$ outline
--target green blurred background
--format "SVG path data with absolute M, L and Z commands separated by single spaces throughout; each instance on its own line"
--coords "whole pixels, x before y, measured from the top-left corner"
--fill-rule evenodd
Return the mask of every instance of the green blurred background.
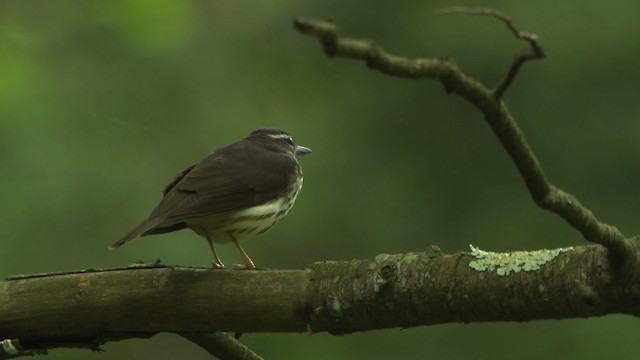
M 448 56 L 454 58 L 463 70 L 492 87 L 503 77 L 515 53 L 526 47 L 493 18 L 461 16 L 432 17 L 434 9 L 455 5 L 495 7 L 511 15 L 519 27 L 538 34 L 549 58 L 526 65 L 505 99 L 553 182 L 576 196 L 602 219 L 618 226 L 627 236 L 637 232 L 640 137 L 637 66 L 640 4 L 623 1 L 598 2 L 400 1 L 395 2 L 343 1 L 72 1 L 1 1 L 0 6 L 0 102 L 1 230 L 0 275 L 124 266 L 139 258 L 189 266 L 208 266 L 212 260 L 205 241 L 189 231 L 145 238 L 110 253 L 106 247 L 144 218 L 160 198 L 162 188 L 176 173 L 218 147 L 238 139 L 257 127 L 284 127 L 315 153 L 302 159 L 306 180 L 301 196 L 290 215 L 266 235 L 245 244 L 259 268 L 301 268 L 315 261 L 372 258 L 378 254 L 420 251 L 435 243 L 446 252 L 466 251 L 470 243 L 488 250 L 509 251 L 587 244 L 558 217 L 535 207 L 516 171 L 480 115 L 459 97 L 446 95 L 440 83 L 392 78 L 368 70 L 362 62 L 326 59 L 317 41 L 294 32 L 291 19 L 299 15 L 335 19 L 348 36 L 374 39 L 390 52 L 407 56 Z M 246 334 L 241 341 L 269 359 L 527 359 L 550 358 L 577 359 L 628 358 L 640 351 L 640 323 L 629 317 L 616 315 L 598 319 L 517 323 L 450 325 L 375 331 L 339 337 L 322 334 Z M 210 359 L 203 350 L 177 336 L 165 334 L 149 339 L 106 344 L 104 354 L 77 350 L 54 350 L 49 359 Z M 227 264 L 242 261 L 232 245 L 218 249 Z

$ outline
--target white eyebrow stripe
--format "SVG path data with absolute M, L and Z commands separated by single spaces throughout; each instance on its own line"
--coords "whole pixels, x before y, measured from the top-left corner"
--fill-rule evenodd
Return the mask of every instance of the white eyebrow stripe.
M 268 134 L 269 137 L 275 139 L 292 139 L 290 135 L 286 134 Z

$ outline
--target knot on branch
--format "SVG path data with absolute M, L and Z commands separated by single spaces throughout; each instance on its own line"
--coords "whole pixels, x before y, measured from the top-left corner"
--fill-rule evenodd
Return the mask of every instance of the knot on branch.
M 371 263 L 370 268 L 373 272 L 372 281 L 372 289 L 375 294 L 380 293 L 386 289 L 390 283 L 392 283 L 396 279 L 397 273 L 397 263 L 389 254 L 383 254 L 376 256 L 375 261 Z

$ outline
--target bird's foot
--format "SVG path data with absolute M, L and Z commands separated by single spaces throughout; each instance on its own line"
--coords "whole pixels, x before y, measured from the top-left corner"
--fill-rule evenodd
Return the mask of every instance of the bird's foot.
M 253 262 L 251 261 L 249 261 L 244 264 L 234 264 L 233 268 L 236 270 L 255 270 L 256 268 Z
M 212 267 L 215 269 L 222 269 L 226 266 L 219 260 L 216 261 L 212 263 Z

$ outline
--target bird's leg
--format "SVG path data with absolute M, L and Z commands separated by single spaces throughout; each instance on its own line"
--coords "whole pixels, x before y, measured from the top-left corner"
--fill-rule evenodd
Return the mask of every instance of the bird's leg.
M 232 234 L 230 233 L 229 235 L 233 241 L 233 242 L 238 249 L 241 253 L 243 257 L 245 263 L 244 265 L 238 264 L 234 264 L 234 269 L 239 270 L 251 270 L 255 269 L 255 266 L 253 262 L 243 248 Z
M 218 255 L 213 244 L 213 242 L 207 233 L 206 238 L 214 256 L 215 260 L 214 264 L 213 262 L 213 267 L 216 268 L 220 268 L 218 269 L 224 268 L 224 265 Z
M 204 237 L 206 238 L 214 256 L 215 260 L 216 261 L 212 264 L 214 268 L 224 268 L 224 265 L 220 259 L 217 253 L 213 244 L 213 241 L 205 227 L 199 225 L 193 224 L 192 224 L 188 226 L 195 232 L 199 235 Z

